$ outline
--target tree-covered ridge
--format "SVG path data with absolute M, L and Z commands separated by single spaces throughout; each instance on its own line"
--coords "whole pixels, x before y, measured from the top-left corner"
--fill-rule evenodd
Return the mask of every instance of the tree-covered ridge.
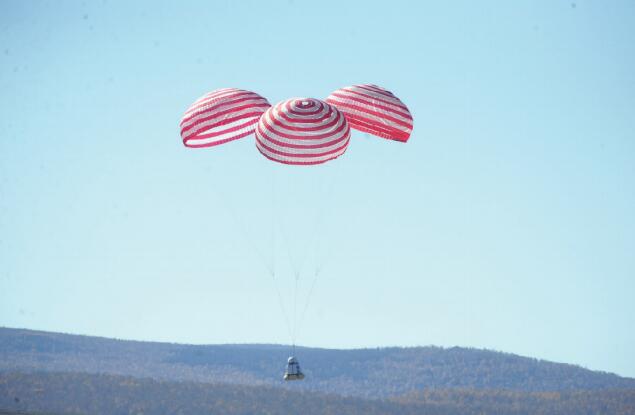
M 440 415 L 575 415 L 595 415 L 599 414 L 628 415 L 635 414 L 635 390 L 605 390 L 550 392 L 529 392 L 494 390 L 426 390 L 387 400 L 356 398 L 264 386 L 254 386 L 165 381 L 108 375 L 48 372 L 50 373 L 0 373 L 0 408 L 8 411 L 41 412 L 60 414 L 121 415 L 127 414 L 144 415 L 174 414 L 187 415 L 216 414 L 234 415 L 302 413 L 307 415 L 330 414 L 367 415 L 413 415 L 417 414 Z
M 530 392 L 503 390 L 451 389 L 434 389 L 415 392 L 391 400 L 395 402 L 418 405 L 422 407 L 446 407 L 451 413 L 472 414 L 507 414 L 530 415 L 569 414 L 592 415 L 605 414 L 618 415 L 635 414 L 635 389 L 615 389 L 574 391 Z M 460 407 L 460 413 L 451 411 Z
M 470 388 L 477 389 L 500 389 L 537 392 L 544 391 L 588 390 L 615 388 L 635 388 L 635 379 L 623 378 L 613 374 L 591 371 L 577 366 L 550 362 L 493 351 L 463 348 L 418 347 L 347 350 L 335 350 L 308 348 L 297 348 L 297 354 L 308 378 L 293 388 L 360 397 L 390 397 L 424 389 Z M 37 371 L 100 373 L 166 380 L 225 383 L 287 387 L 281 379 L 289 347 L 274 345 L 229 345 L 201 346 L 119 340 L 16 329 L 0 328 L 0 371 L 24 372 Z

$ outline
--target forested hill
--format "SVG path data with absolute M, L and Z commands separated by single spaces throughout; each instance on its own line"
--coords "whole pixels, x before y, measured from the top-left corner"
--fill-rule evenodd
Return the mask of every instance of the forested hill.
M 108 375 L 48 372 L 50 373 L 0 373 L 0 413 L 44 415 L 82 414 L 99 415 L 128 414 L 158 415 L 171 414 L 189 415 L 218 414 L 228 415 L 279 414 L 327 415 L 335 414 L 358 415 L 555 415 L 633 415 L 635 411 L 635 390 L 607 390 L 555 392 L 482 391 L 457 389 L 424 391 L 397 398 L 380 400 L 277 388 L 266 386 L 254 386 L 164 381 Z
M 528 392 L 616 389 L 635 388 L 635 379 L 623 378 L 613 374 L 591 371 L 577 366 L 538 360 L 500 352 L 463 348 L 418 347 L 347 350 L 336 350 L 309 348 L 298 348 L 296 353 L 307 376 L 305 380 L 292 388 L 359 397 L 392 397 L 426 389 L 499 389 Z M 118 375 L 167 381 L 187 381 L 291 387 L 280 381 L 288 353 L 288 347 L 273 345 L 226 345 L 202 346 L 116 340 L 94 337 L 5 328 L 0 328 L 0 372 L 24 373 L 33 372 L 68 372 Z

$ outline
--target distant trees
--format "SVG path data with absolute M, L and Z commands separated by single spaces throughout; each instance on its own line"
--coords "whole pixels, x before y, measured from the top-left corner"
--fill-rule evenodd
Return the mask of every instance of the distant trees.
M 213 414 L 235 415 L 299 413 L 309 415 L 341 414 L 354 415 L 413 415 L 417 414 L 440 415 L 595 415 L 600 414 L 635 415 L 635 390 L 612 390 L 545 392 L 526 392 L 503 390 L 422 390 L 388 400 L 352 398 L 276 388 L 188 382 L 171 382 L 107 375 L 67 373 L 0 373 L 0 409 L 29 411 L 62 414 L 120 415 L 154 415 L 173 414 L 190 415 Z
M 429 390 L 416 392 L 391 400 L 404 404 L 419 405 L 423 407 L 432 405 L 441 408 L 447 408 L 451 413 L 474 414 L 485 413 L 489 415 L 505 414 L 516 415 L 564 415 L 568 414 L 587 415 L 609 414 L 614 415 L 635 415 L 635 389 L 619 389 L 588 391 L 528 392 L 502 390 L 455 390 Z
M 0 388 L 2 403 L 8 405 L 20 395 L 20 405 L 39 401 L 43 410 L 53 403 L 63 412 L 104 413 L 106 407 L 116 413 L 152 415 L 162 406 L 173 408 L 176 414 L 184 408 L 215 409 L 222 408 L 232 413 L 248 413 L 266 403 L 257 413 L 280 413 L 279 408 L 295 404 L 304 414 L 314 408 L 305 408 L 296 401 L 317 405 L 314 413 L 354 413 L 402 413 L 456 414 L 459 407 L 465 414 L 497 413 L 520 414 L 533 405 L 544 409 L 543 413 L 565 413 L 573 409 L 594 408 L 596 414 L 629 413 L 635 379 L 622 378 L 613 374 L 592 371 L 576 366 L 550 362 L 487 350 L 431 347 L 342 350 L 298 348 L 297 353 L 307 378 L 302 383 L 284 384 L 281 379 L 289 348 L 276 345 L 234 345 L 200 346 L 128 341 L 23 330 L 0 328 Z M 66 395 L 57 387 L 65 382 L 72 383 L 76 396 Z M 97 392 L 103 392 L 104 400 L 91 401 Z M 73 400 L 63 401 L 63 396 L 71 396 Z M 21 393 L 11 397 L 14 390 Z M 170 406 L 178 401 L 180 406 Z

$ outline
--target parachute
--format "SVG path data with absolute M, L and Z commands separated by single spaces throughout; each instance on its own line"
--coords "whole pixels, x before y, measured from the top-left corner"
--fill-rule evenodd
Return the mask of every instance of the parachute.
M 350 137 L 350 128 L 344 115 L 335 107 L 323 101 L 310 98 L 297 98 L 281 102 L 267 110 L 259 120 L 256 130 L 256 145 L 261 154 L 269 159 L 280 163 L 302 165 L 323 163 L 342 155 L 347 149 Z
M 180 123 L 182 140 L 185 146 L 195 148 L 216 146 L 251 135 L 254 131 L 255 125 L 261 116 L 270 106 L 269 102 L 258 94 L 248 91 L 232 88 L 225 88 L 209 92 L 194 102 L 186 111 Z
M 363 84 L 341 88 L 335 91 L 324 101 L 313 98 L 296 98 L 285 100 L 273 106 L 263 97 L 254 92 L 233 88 L 225 88 L 211 91 L 194 102 L 186 111 L 180 123 L 183 145 L 193 148 L 215 146 L 255 134 L 256 147 L 263 156 L 275 162 L 294 165 L 311 165 L 324 163 L 343 155 L 348 146 L 351 128 L 383 138 L 407 143 L 413 128 L 413 119 L 407 107 L 391 92 L 374 84 Z
M 270 221 L 272 236 L 270 249 L 272 257 L 271 262 L 265 265 L 274 283 L 293 348 L 283 380 L 304 380 L 296 354 L 295 344 L 317 279 L 323 268 L 323 261 L 317 261 L 308 293 L 303 307 L 298 302 L 298 289 L 305 253 L 292 254 L 292 250 L 302 250 L 308 244 L 289 239 L 289 230 L 298 232 L 302 237 L 323 231 L 323 225 L 317 220 L 313 227 L 306 223 L 313 207 L 319 217 L 333 211 L 334 202 L 328 207 L 320 206 L 319 183 L 309 183 L 299 187 L 286 189 L 286 194 L 300 194 L 299 189 L 311 189 L 310 194 L 318 198 L 318 203 L 294 200 L 294 203 L 276 204 L 276 173 L 282 174 L 284 183 L 292 183 L 305 175 L 298 173 L 314 170 L 318 178 L 326 175 L 324 170 L 301 167 L 322 165 L 339 158 L 347 151 L 351 137 L 351 130 L 357 130 L 381 138 L 406 143 L 413 131 L 413 119 L 406 105 L 390 91 L 376 85 L 364 84 L 340 88 L 332 93 L 324 100 L 313 98 L 293 98 L 282 101 L 272 106 L 267 99 L 254 92 L 233 88 L 225 88 L 212 91 L 197 99 L 185 112 L 180 123 L 180 132 L 184 146 L 191 148 L 213 147 L 254 135 L 256 148 L 265 159 L 287 166 L 272 170 L 272 210 L 275 214 L 261 216 L 259 223 Z M 276 229 L 280 230 L 287 247 L 290 265 L 289 273 L 293 275 L 292 318 L 288 317 L 278 285 L 278 272 L 276 268 Z M 285 228 L 279 221 L 295 216 L 301 221 Z M 264 208 L 262 201 L 258 200 L 259 211 Z M 291 175 L 287 169 L 300 168 Z M 257 250 L 259 244 L 253 243 L 252 247 Z
M 375 85 L 355 85 L 339 89 L 334 92 L 325 101 L 336 107 L 344 114 L 352 128 L 364 132 L 384 138 L 402 142 L 406 142 L 409 138 L 413 128 L 413 119 L 408 109 L 392 92 Z

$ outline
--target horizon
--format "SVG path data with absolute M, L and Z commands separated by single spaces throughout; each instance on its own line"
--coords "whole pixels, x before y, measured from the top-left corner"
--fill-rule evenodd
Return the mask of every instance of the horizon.
M 0 116 L 0 325 L 113 338 L 196 344 L 296 343 L 336 349 L 425 344 L 495 350 L 635 377 L 635 188 L 635 3 L 624 0 L 606 4 L 588 1 L 468 2 L 301 2 L 290 0 L 270 3 L 221 1 L 174 4 L 167 2 L 1 2 L 0 7 Z M 184 148 L 178 124 L 188 106 L 208 91 L 230 86 L 255 91 L 273 104 L 298 95 L 323 99 L 338 88 L 363 83 L 377 84 L 393 92 L 411 111 L 415 126 L 407 144 L 353 132 L 348 150 L 338 159 L 313 167 L 284 166 L 265 159 L 255 147 L 253 135 L 214 148 Z

